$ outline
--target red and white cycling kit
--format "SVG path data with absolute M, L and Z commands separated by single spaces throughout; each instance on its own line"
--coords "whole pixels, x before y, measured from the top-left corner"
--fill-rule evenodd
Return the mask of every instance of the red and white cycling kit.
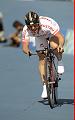
M 59 30 L 60 29 L 59 26 L 56 21 L 55 22 L 52 18 L 41 16 L 39 18 L 41 29 L 40 28 L 39 33 L 35 33 L 33 36 L 33 33 L 27 28 L 26 24 L 24 27 L 22 33 L 22 43 L 25 43 L 26 39 L 24 38 L 29 37 L 30 37 L 30 41 L 31 43 L 31 40 L 36 47 L 37 52 L 38 50 L 42 50 L 46 47 L 48 46 L 47 39 L 48 38 L 52 37 L 51 36 L 56 34 Z

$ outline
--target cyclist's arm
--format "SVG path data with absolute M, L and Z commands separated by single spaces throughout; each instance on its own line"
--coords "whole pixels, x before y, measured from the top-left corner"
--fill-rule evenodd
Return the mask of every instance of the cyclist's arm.
M 60 33 L 62 32 L 57 32 L 55 36 L 59 39 L 59 46 L 60 44 L 63 48 L 64 42 L 64 36 Z
M 24 37 L 26 38 L 22 40 L 22 49 L 25 54 L 29 54 L 29 50 L 30 52 L 29 47 L 29 37 Z
M 27 26 L 24 26 L 22 33 L 22 49 L 24 53 L 29 55 L 29 50 L 30 52 L 29 47 L 29 45 L 30 41 L 29 43 L 30 39 L 29 35 L 27 31 Z
M 64 47 L 64 36 L 60 33 L 62 32 L 58 32 L 54 35 L 57 37 L 59 43 L 58 44 L 58 49 L 57 47 L 58 52 L 61 52 L 61 54 L 64 50 L 63 45 Z

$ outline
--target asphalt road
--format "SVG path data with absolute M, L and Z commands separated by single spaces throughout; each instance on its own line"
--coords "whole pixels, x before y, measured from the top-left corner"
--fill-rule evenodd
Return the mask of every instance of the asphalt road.
M 0 120 L 34 120 L 32 119 L 41 120 L 74 120 L 73 116 L 74 112 L 74 108 L 73 91 L 73 56 L 69 55 L 64 55 L 63 61 L 64 61 L 65 68 L 65 72 L 62 77 L 62 79 L 59 83 L 59 90 L 58 88 L 59 96 L 59 106 L 57 106 L 53 109 L 50 108 L 47 101 L 43 101 L 41 98 L 42 87 L 41 83 L 40 78 L 37 67 L 38 65 L 38 58 L 37 58 L 34 56 L 29 59 L 22 51 L 21 48 L 17 48 L 3 47 L 5 48 L 0 47 Z

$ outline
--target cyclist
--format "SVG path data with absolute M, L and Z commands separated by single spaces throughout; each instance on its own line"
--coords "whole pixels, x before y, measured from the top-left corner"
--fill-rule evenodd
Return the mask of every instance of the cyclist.
M 44 50 L 43 49 L 48 46 L 48 42 L 47 39 L 49 39 L 51 48 L 54 49 L 54 52 L 58 60 L 61 60 L 62 58 L 63 49 L 64 41 L 64 37 L 59 30 L 60 29 L 59 26 L 56 21 L 55 21 L 51 18 L 43 16 L 38 16 L 38 14 L 37 13 L 33 11 L 29 11 L 25 16 L 24 19 L 25 17 L 25 24 L 26 24 L 23 29 L 22 34 L 22 49 L 25 54 L 30 55 L 31 53 L 29 46 L 30 42 L 30 37 L 33 38 L 34 36 L 35 40 L 34 41 L 35 43 L 37 54 L 39 57 L 39 70 L 41 77 L 43 85 L 43 91 L 41 97 L 43 98 L 47 98 L 46 83 L 45 85 L 46 75 L 46 69 L 45 71 L 46 62 L 44 58 L 45 58 L 45 55 L 38 51 Z M 64 66 L 63 67 L 62 65 L 60 70 L 62 74 L 64 71 Z M 58 57 L 59 55 L 60 57 L 60 58 Z

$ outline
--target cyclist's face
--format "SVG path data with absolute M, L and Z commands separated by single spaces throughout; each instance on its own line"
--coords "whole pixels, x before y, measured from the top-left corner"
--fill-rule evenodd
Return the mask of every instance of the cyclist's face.
M 39 28 L 39 24 L 30 24 L 32 25 L 28 25 L 29 30 L 33 32 L 34 33 L 38 32 Z

